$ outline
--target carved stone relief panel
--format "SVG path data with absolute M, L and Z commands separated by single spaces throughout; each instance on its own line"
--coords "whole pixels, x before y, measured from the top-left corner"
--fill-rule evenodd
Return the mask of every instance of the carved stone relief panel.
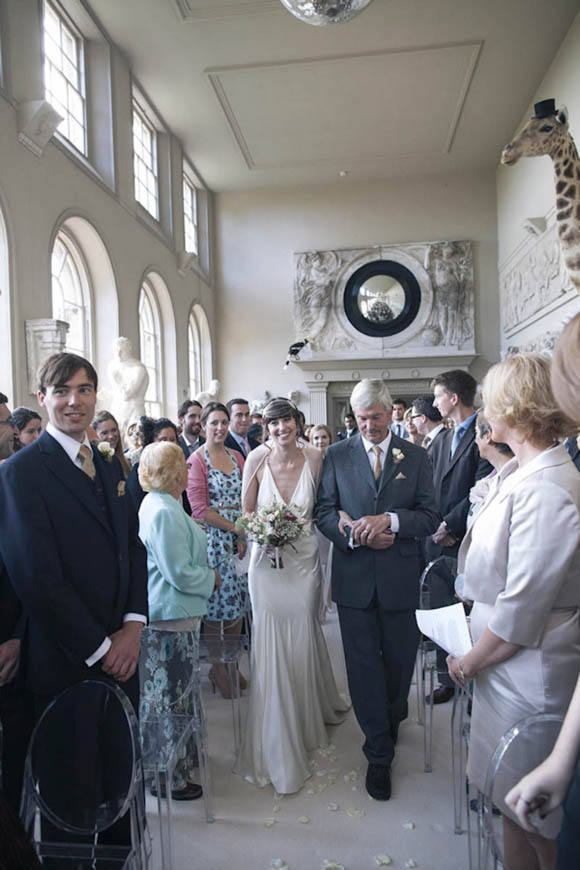
M 420 347 L 422 354 L 437 353 L 458 353 L 474 351 L 474 284 L 472 243 L 468 241 L 455 241 L 374 246 L 366 248 L 298 252 L 294 256 L 294 320 L 297 338 L 310 338 L 308 353 L 339 355 L 385 356 L 392 347 L 409 354 Z M 367 264 L 384 260 L 400 264 L 410 271 L 419 285 L 421 296 L 419 310 L 413 321 L 398 334 L 380 337 L 364 334 L 355 327 L 345 314 L 344 303 L 345 287 L 356 271 Z
M 500 300 L 504 333 L 508 335 L 513 334 L 525 322 L 568 293 L 572 287 L 562 259 L 555 222 L 544 233 L 534 237 L 532 244 L 527 246 L 524 254 L 514 263 L 500 272 Z

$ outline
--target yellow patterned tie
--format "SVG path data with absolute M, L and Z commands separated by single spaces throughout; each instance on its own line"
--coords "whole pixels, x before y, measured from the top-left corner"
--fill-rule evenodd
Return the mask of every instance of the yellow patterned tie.
M 85 445 L 82 445 L 79 452 L 82 467 L 82 471 L 89 476 L 92 481 L 94 481 L 96 476 L 96 470 L 93 461 L 92 452 L 91 448 Z
M 373 446 L 373 450 L 375 454 L 375 462 L 373 471 L 375 480 L 378 480 L 380 476 L 382 471 L 381 460 L 381 448 L 377 445 Z

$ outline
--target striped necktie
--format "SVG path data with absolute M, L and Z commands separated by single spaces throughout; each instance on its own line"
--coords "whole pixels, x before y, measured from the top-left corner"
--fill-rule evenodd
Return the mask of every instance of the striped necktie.
M 82 445 L 79 451 L 79 456 L 81 463 L 82 471 L 93 481 L 96 479 L 96 471 L 91 448 L 86 445 Z

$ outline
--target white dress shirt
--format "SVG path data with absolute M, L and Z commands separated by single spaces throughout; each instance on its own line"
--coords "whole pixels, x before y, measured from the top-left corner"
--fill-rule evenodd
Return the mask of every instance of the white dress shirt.
M 424 438 L 422 446 L 425 448 L 432 444 L 435 439 L 441 430 L 445 428 L 443 423 L 440 423 L 429 432 Z M 428 444 L 425 444 L 425 441 L 428 441 Z
M 78 441 L 60 430 L 51 423 L 49 421 L 46 426 L 46 430 L 50 436 L 54 438 L 62 448 L 73 463 L 80 469 L 82 469 L 82 463 L 80 459 L 80 450 L 82 446 L 86 446 L 94 453 L 85 431 L 82 443 Z M 91 656 L 85 660 L 86 666 L 91 667 L 103 657 L 108 651 L 112 644 L 111 639 L 107 636 Z M 147 624 L 147 619 L 144 615 L 129 612 L 123 615 L 123 622 L 131 621 L 135 621 Z

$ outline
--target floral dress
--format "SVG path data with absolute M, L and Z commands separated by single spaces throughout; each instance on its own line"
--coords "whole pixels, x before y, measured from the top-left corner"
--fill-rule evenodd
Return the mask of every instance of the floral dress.
M 235 562 L 237 556 L 236 537 L 233 533 L 224 531 L 206 524 L 208 560 L 209 566 L 218 570 L 221 578 L 221 587 L 214 591 L 207 604 L 207 619 L 211 621 L 235 620 L 244 615 L 249 608 L 249 599 L 247 573 L 240 577 L 236 575 Z M 233 471 L 227 474 L 213 467 L 206 448 L 204 448 L 204 457 L 208 471 L 208 486 L 210 507 L 231 522 L 235 522 L 241 515 L 241 491 L 242 481 L 240 469 L 236 460 L 230 451 L 226 449 L 233 463 Z

